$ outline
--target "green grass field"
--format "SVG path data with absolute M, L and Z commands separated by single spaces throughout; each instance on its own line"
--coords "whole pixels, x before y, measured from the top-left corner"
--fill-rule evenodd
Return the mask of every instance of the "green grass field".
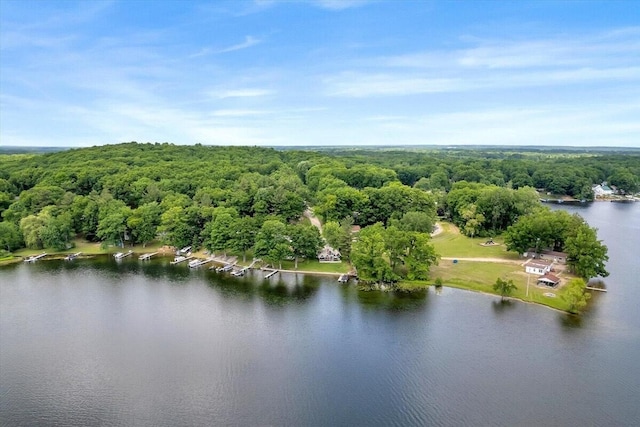
M 479 257 L 500 258 L 518 260 L 518 254 L 507 251 L 500 236 L 493 238 L 493 241 L 498 245 L 486 246 L 481 246 L 490 239 L 488 238 L 470 238 L 462 235 L 456 226 L 450 223 L 443 222 L 439 224 L 443 230 L 440 234 L 432 238 L 431 242 L 439 255 L 445 257 Z
M 456 264 L 451 260 L 440 260 L 439 265 L 431 267 L 430 273 L 431 281 L 405 281 L 400 284 L 401 288 L 412 290 L 423 288 L 433 283 L 436 278 L 441 278 L 445 286 L 494 294 L 492 287 L 498 278 L 512 281 L 518 287 L 510 296 L 524 301 L 537 303 L 561 310 L 567 310 L 567 305 L 561 296 L 565 293 L 565 288 L 561 285 L 557 290 L 535 285 L 537 276 L 525 274 L 523 267 L 517 263 L 482 262 L 459 260 Z M 498 258 L 508 260 L 519 260 L 518 254 L 507 252 L 500 237 L 492 239 L 501 245 L 484 247 L 480 245 L 489 239 L 483 238 L 470 238 L 462 235 L 456 227 L 449 223 L 441 223 L 443 231 L 431 240 L 438 254 L 444 257 L 475 258 Z M 556 297 L 544 296 L 552 292 Z M 529 280 L 529 290 L 527 295 L 527 284 Z M 568 280 L 565 275 L 563 283 Z

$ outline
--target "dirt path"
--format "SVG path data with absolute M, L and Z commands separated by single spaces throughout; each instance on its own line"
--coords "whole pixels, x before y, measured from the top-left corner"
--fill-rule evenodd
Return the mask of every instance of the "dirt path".
M 437 222 L 434 226 L 434 231 L 430 234 L 432 238 L 433 237 L 436 236 L 442 233 L 443 231 L 443 230 L 442 226 L 438 223 Z
M 319 231 L 322 236 L 322 225 L 320 221 L 313 213 L 310 209 L 306 209 L 303 214 L 306 217 L 310 220 L 311 224 L 315 226 Z

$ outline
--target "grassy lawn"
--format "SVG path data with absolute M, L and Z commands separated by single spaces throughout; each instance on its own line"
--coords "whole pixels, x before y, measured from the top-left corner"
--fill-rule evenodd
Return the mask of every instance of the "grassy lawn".
M 481 246 L 490 238 L 470 238 L 462 235 L 456 226 L 447 222 L 441 222 L 440 225 L 443 230 L 440 234 L 432 238 L 431 242 L 439 255 L 445 257 L 483 257 L 513 259 L 516 260 L 519 258 L 518 254 L 506 251 L 502 238 L 499 236 L 492 239 L 499 245 L 489 246 Z
M 524 301 L 537 303 L 562 310 L 567 310 L 567 304 L 560 298 L 565 292 L 565 288 L 561 286 L 557 289 L 536 286 L 536 276 L 532 275 L 528 278 L 521 265 L 505 263 L 467 261 L 461 260 L 454 264 L 452 260 L 440 260 L 439 265 L 431 268 L 429 281 L 403 281 L 399 286 L 405 289 L 412 290 L 421 289 L 432 284 L 437 277 L 441 278 L 445 286 L 495 294 L 492 287 L 497 278 L 512 280 L 517 287 L 511 296 Z M 444 257 L 473 258 L 499 258 L 511 260 L 519 260 L 518 254 L 507 252 L 500 237 L 494 238 L 494 242 L 501 244 L 496 246 L 484 247 L 480 245 L 488 240 L 487 238 L 470 238 L 462 235 L 454 225 L 449 223 L 440 223 L 443 229 L 442 233 L 434 237 L 432 241 L 437 253 Z M 545 293 L 554 293 L 555 297 L 544 296 Z M 566 283 L 570 279 L 565 275 L 562 283 Z M 527 283 L 529 279 L 529 291 L 527 296 Z
M 437 278 L 441 278 L 445 286 L 494 294 L 492 287 L 497 278 L 512 280 L 517 287 L 511 296 L 524 301 L 538 303 L 562 310 L 566 310 L 567 306 L 561 297 L 565 291 L 565 287 L 561 286 L 557 289 L 536 286 L 536 275 L 530 275 L 529 292 L 526 296 L 527 284 L 527 275 L 519 265 L 484 262 L 459 261 L 456 265 L 452 261 L 444 260 L 437 266 L 431 268 L 430 276 L 432 280 L 426 282 L 422 281 L 402 282 L 400 287 L 411 290 L 420 289 L 430 284 Z M 555 297 L 544 296 L 545 293 L 554 293 Z M 569 278 L 563 277 L 563 283 L 567 282 Z

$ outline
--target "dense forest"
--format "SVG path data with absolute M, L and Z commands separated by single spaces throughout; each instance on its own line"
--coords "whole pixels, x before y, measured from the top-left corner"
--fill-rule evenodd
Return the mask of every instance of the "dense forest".
M 373 279 L 424 278 L 435 256 L 427 238 L 438 215 L 454 222 L 468 236 L 491 236 L 499 234 L 539 207 L 537 190 L 592 200 L 592 185 L 606 181 L 628 195 L 640 189 L 640 154 L 636 152 L 607 154 L 602 152 L 515 151 L 446 149 L 333 149 L 313 150 L 242 147 L 180 146 L 168 144 L 128 143 L 39 154 L 29 153 L 0 155 L 0 245 L 9 252 L 22 247 L 64 249 L 70 247 L 77 236 L 108 245 L 145 244 L 156 239 L 177 247 L 190 245 L 214 251 L 249 252 L 275 262 L 287 258 L 311 258 L 324 243 L 315 228 L 299 220 L 308 206 L 325 222 L 324 239 L 360 265 L 365 275 Z M 354 242 L 350 234 L 353 225 L 362 227 L 361 237 Z M 374 252 L 385 261 L 372 259 Z

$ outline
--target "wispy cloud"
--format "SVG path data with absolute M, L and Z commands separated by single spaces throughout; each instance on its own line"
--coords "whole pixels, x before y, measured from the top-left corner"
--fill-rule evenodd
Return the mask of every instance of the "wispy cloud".
M 222 99 L 227 98 L 243 98 L 262 97 L 274 94 L 274 91 L 268 89 L 256 88 L 241 88 L 237 89 L 227 89 L 213 90 L 208 92 L 209 95 L 213 97 Z
M 262 40 L 256 38 L 252 36 L 246 36 L 244 42 L 236 44 L 223 48 L 218 49 L 214 49 L 209 47 L 203 48 L 199 51 L 189 56 L 191 58 L 196 58 L 214 54 L 221 54 L 241 50 L 249 48 L 258 44 L 262 43 Z
M 346 97 L 395 96 L 492 89 L 506 89 L 592 83 L 614 80 L 621 83 L 640 82 L 640 44 L 635 27 L 626 31 L 610 32 L 580 39 L 556 38 L 521 41 L 474 40 L 475 46 L 446 51 L 437 50 L 361 60 L 349 70 L 325 77 L 323 82 L 329 95 Z

